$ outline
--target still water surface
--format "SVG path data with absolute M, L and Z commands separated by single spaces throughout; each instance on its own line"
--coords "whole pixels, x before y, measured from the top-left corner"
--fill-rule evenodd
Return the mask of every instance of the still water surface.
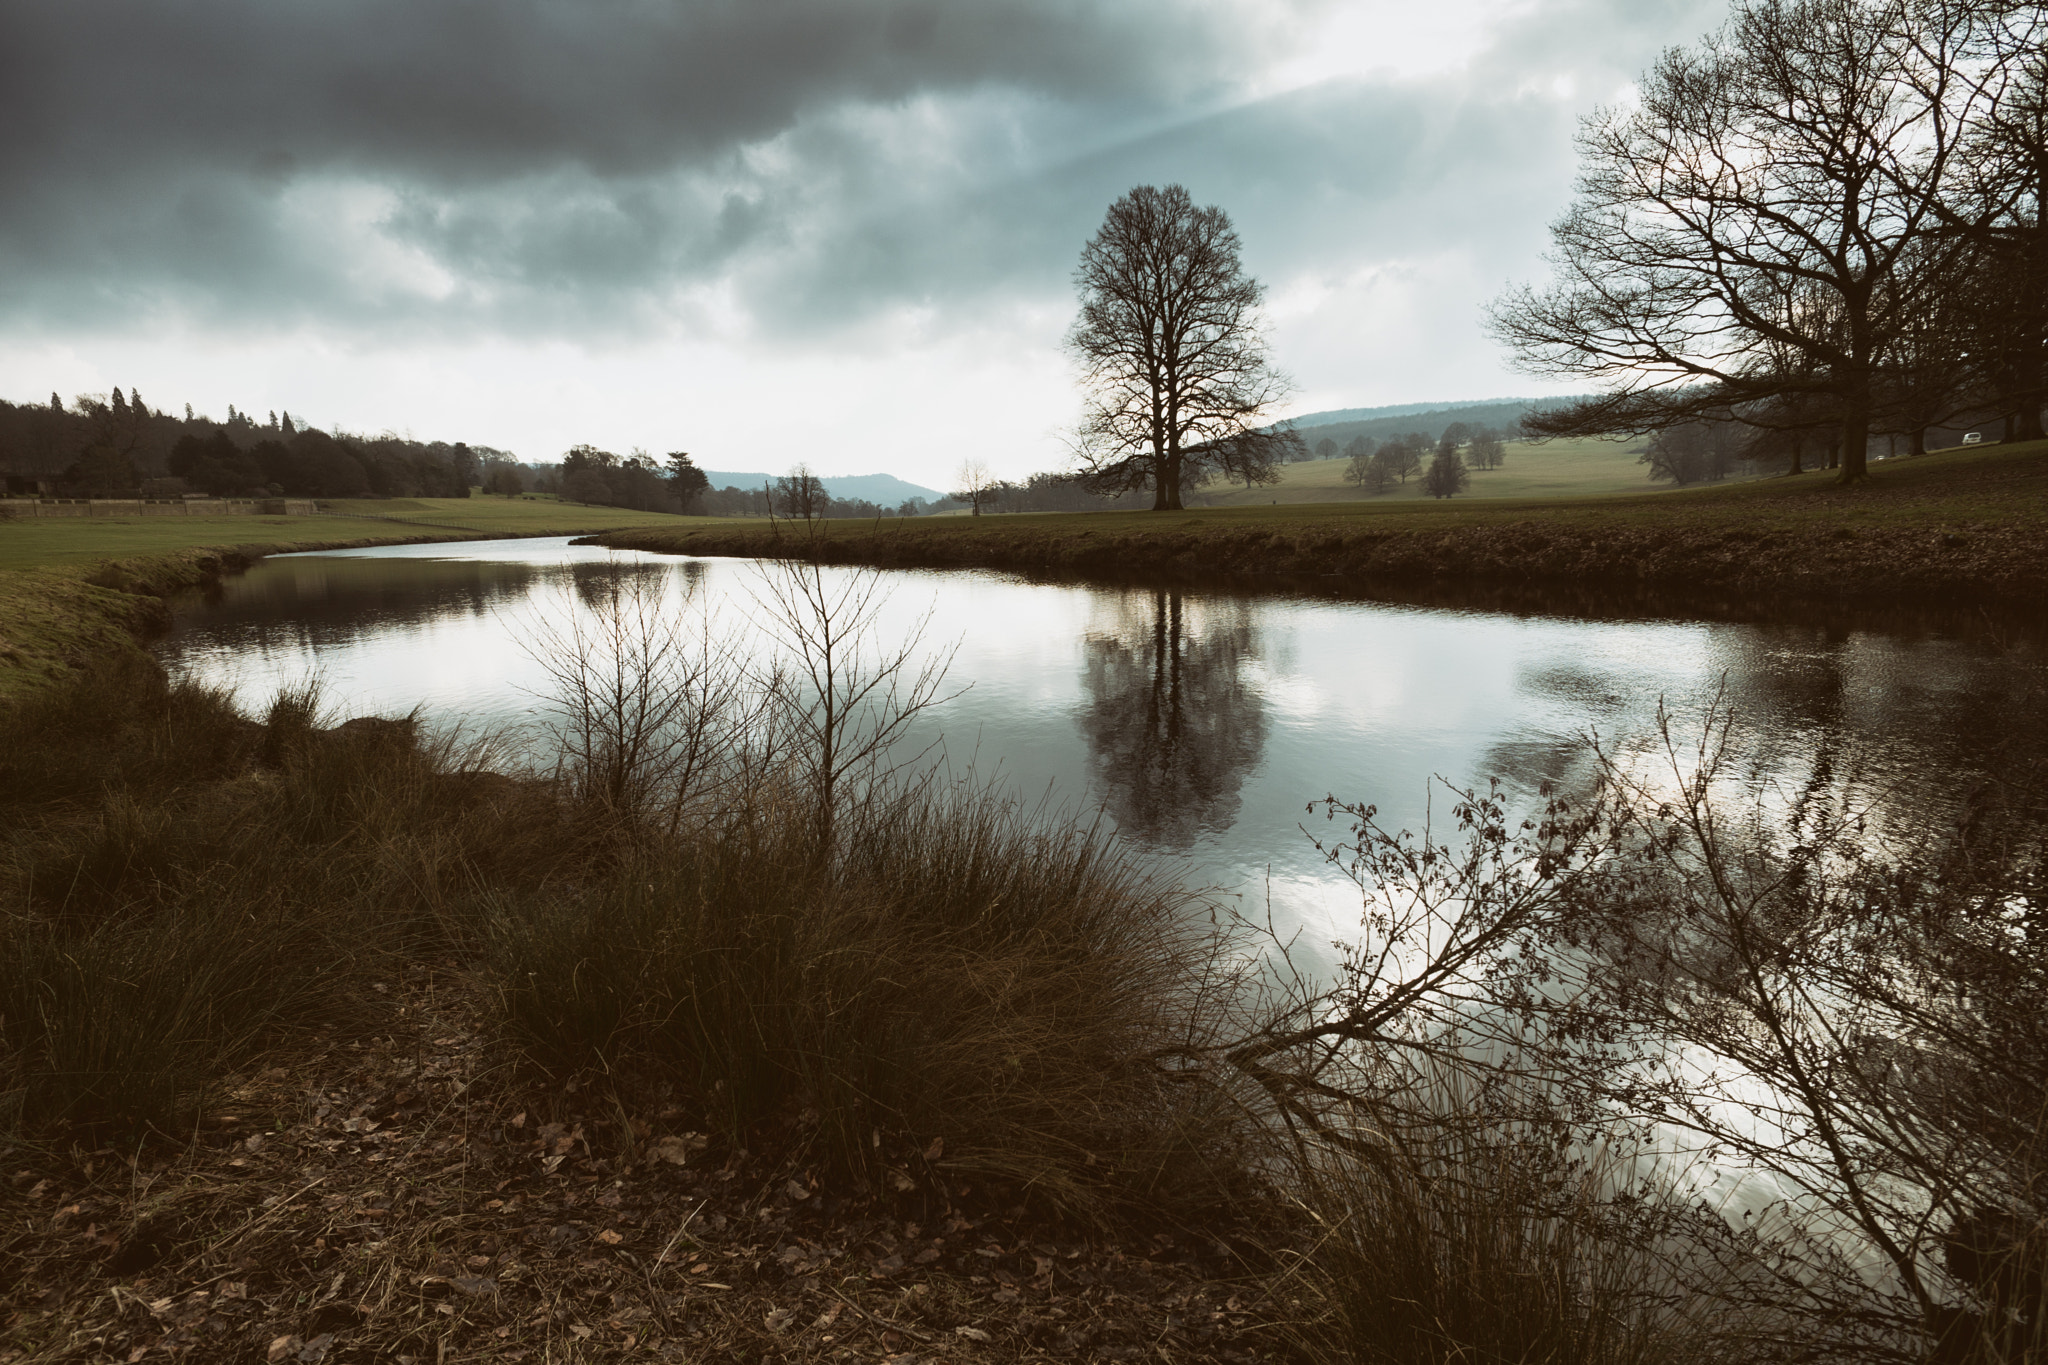
M 914 741 L 950 768 L 1084 816 L 1101 812 L 1137 845 L 1174 863 L 1181 876 L 1233 896 L 1320 945 L 1357 922 L 1357 893 L 1318 857 L 1301 827 L 1326 828 L 1304 808 L 1326 794 L 1377 805 L 1388 826 L 1421 826 L 1434 774 L 1473 785 L 1495 777 L 1524 798 L 1542 781 L 1584 781 L 1587 734 L 1646 757 L 1662 700 L 1690 735 L 1718 694 L 1739 717 L 1739 780 L 1784 802 L 1846 796 L 1884 808 L 1934 799 L 1965 784 L 2004 718 L 2038 703 L 2030 654 L 1935 635 L 1668 620 L 1602 621 L 1211 592 L 1038 583 L 994 572 L 893 573 L 881 636 L 898 640 L 928 611 L 927 649 L 957 647 L 947 689 L 965 689 L 929 714 Z M 233 687 L 258 712 L 280 685 L 319 676 L 328 705 L 345 714 L 396 714 L 418 707 L 431 723 L 530 728 L 543 717 L 544 674 L 524 648 L 541 616 L 575 610 L 613 563 L 658 577 L 678 611 L 710 607 L 721 627 L 759 641 L 758 567 L 743 561 L 620 554 L 559 540 L 514 540 L 278 555 L 181 608 L 160 652 L 176 672 Z

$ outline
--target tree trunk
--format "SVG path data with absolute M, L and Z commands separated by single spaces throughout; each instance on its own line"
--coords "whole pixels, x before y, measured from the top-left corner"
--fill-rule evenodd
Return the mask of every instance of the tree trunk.
M 1859 481 L 1867 477 L 1867 456 L 1870 416 L 1868 397 L 1860 394 L 1845 402 L 1839 434 L 1840 454 L 1840 470 L 1838 481 L 1845 484 Z
M 1792 433 L 1791 461 L 1787 476 L 1796 476 L 1803 473 L 1803 450 L 1805 436 L 1804 432 L 1795 429 Z
M 1909 456 L 1921 456 L 1927 454 L 1926 441 L 1926 428 L 1916 426 L 1912 434 L 1912 444 L 1909 452 Z
M 1180 485 L 1181 475 L 1181 457 L 1178 450 L 1171 450 L 1166 458 L 1160 481 L 1162 499 L 1155 504 L 1157 510 L 1183 510 Z

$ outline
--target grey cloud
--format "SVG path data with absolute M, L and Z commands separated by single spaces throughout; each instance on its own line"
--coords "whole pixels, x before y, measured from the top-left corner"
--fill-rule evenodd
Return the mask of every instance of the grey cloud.
M 158 308 L 205 320 L 620 334 L 674 323 L 697 289 L 724 290 L 754 326 L 794 336 L 859 323 L 879 310 L 942 303 L 965 311 L 1062 290 L 1075 253 L 1110 199 L 1138 181 L 1180 180 L 1240 218 L 1257 268 L 1280 269 L 1330 253 L 1399 252 L 1442 240 L 1448 214 L 1467 232 L 1504 233 L 1568 175 L 1571 108 L 1517 82 L 1556 70 L 1631 75 L 1661 38 L 1691 36 L 1696 6 L 1561 0 L 1501 32 L 1468 74 L 1435 82 L 1348 82 L 1227 108 L 1232 93 L 1315 0 L 1133 0 L 1109 7 L 1080 0 L 812 0 L 657 4 L 642 0 L 356 0 L 352 3 L 18 0 L 0 10 L 0 177 L 0 311 L 24 318 L 107 320 Z

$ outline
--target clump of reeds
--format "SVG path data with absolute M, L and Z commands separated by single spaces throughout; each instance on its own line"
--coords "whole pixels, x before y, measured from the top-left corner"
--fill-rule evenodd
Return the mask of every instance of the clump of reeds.
M 988 794 L 922 787 L 845 810 L 823 849 L 803 791 L 769 788 L 716 824 L 637 852 L 581 892 L 506 906 L 494 922 L 490 969 L 507 1023 L 530 1054 L 558 1070 L 599 1069 L 624 1088 L 672 1086 L 739 1146 L 763 1123 L 788 1120 L 831 1165 L 882 1180 L 879 1133 L 935 1145 L 953 1178 L 1014 1180 L 1067 1208 L 1091 1211 L 1172 1178 L 1175 1198 L 1200 1198 L 1229 1184 L 1235 1114 L 1217 1112 L 1213 1091 L 1170 1085 L 1155 1060 L 1198 1024 L 1191 990 L 1211 961 L 1210 927 L 1184 893 L 1136 872 L 1109 842 L 1085 830 L 1039 824 Z
M 263 724 L 240 715 L 222 692 L 170 682 L 157 670 L 122 666 L 29 701 L 0 719 L 7 813 L 0 878 L 0 1129 L 18 1135 L 49 1131 L 52 1125 L 177 1129 L 208 1088 L 270 1047 L 359 1016 L 363 982 L 379 966 L 425 942 L 451 943 L 474 918 L 462 907 L 510 863 L 527 875 L 536 856 L 521 852 L 546 801 L 518 787 L 478 790 L 470 776 L 478 755 L 402 721 L 321 729 L 317 693 L 299 688 L 280 696 Z
M 1578 1156 L 1558 1136 L 1494 1114 L 1447 1072 L 1435 1068 L 1428 1083 L 1356 1100 L 1330 1113 L 1326 1130 L 1296 1149 L 1291 1183 L 1318 1229 L 1311 1250 L 1298 1264 L 1292 1281 L 1307 1308 L 1297 1335 L 1311 1359 L 1413 1365 L 1495 1362 L 1523 1365 L 1639 1365 L 1730 1359 L 1731 1323 L 1704 1330 L 1701 1297 L 1681 1287 L 1657 1240 L 1658 1210 L 1622 1176 L 1623 1164 L 1610 1155 Z

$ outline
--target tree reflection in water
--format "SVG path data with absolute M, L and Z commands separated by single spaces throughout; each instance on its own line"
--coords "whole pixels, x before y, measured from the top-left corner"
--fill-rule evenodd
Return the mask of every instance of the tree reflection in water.
M 1081 724 L 1088 743 L 1091 773 L 1120 828 L 1157 846 L 1180 848 L 1191 845 L 1203 830 L 1228 827 L 1235 818 L 1242 783 L 1261 757 L 1267 729 L 1263 695 L 1251 673 L 1257 666 L 1255 634 L 1246 604 L 1157 591 L 1123 593 L 1114 600 L 1112 626 L 1091 630 L 1085 641 L 1084 683 L 1089 701 Z

